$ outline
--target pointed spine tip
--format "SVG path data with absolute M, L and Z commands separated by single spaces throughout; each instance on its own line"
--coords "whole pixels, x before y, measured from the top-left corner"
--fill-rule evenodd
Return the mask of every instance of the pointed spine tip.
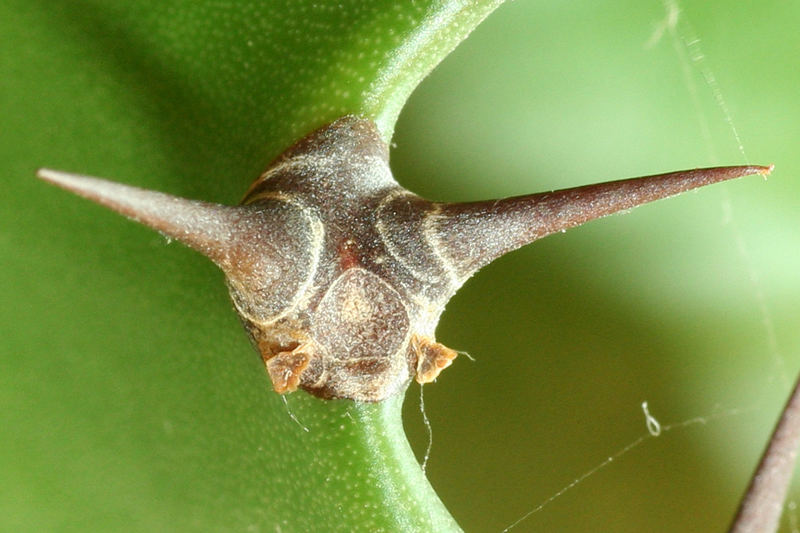
M 38 178 L 110 209 L 130 219 L 150 227 L 167 236 L 178 240 L 209 257 L 224 269 L 228 262 L 228 257 L 235 246 L 234 241 L 237 234 L 237 226 L 243 217 L 239 208 L 186 199 L 94 177 L 69 173 L 42 168 L 36 174 Z
M 737 172 L 738 177 L 743 177 L 749 175 L 757 175 L 766 176 L 770 175 L 774 168 L 775 164 L 771 164 L 767 165 L 748 165 L 736 167 L 730 167 L 730 170 Z
M 723 180 L 732 179 L 752 175 L 760 175 L 766 178 L 767 176 L 771 174 L 774 169 L 774 164 L 767 165 L 750 165 L 727 167 L 727 175 Z M 715 169 L 721 172 L 726 172 L 726 167 L 719 167 Z
M 85 175 L 69 173 L 45 168 L 39 168 L 36 173 L 36 177 L 44 181 L 63 189 L 111 208 L 115 208 L 107 203 L 109 199 L 107 192 L 102 189 L 105 184 L 122 189 L 127 189 L 132 190 L 136 188 L 114 183 L 110 181 Z
M 38 168 L 35 174 L 37 178 L 47 181 L 50 181 L 49 176 L 55 172 L 51 170 L 46 168 Z
M 70 178 L 75 178 L 76 176 L 46 168 L 41 168 L 36 171 L 36 177 L 44 181 L 63 187 L 70 181 Z
M 700 168 L 692 171 L 686 171 L 667 174 L 660 176 L 667 176 L 671 175 L 683 180 L 684 175 L 686 177 L 705 175 L 707 180 L 704 184 L 701 180 L 697 182 L 697 186 L 705 185 L 721 181 L 726 181 L 752 175 L 760 175 L 766 177 L 773 171 L 775 165 L 747 165 L 723 167 Z
M 775 166 L 742 165 L 723 167 L 698 168 L 643 177 L 626 179 L 492 201 L 461 204 L 442 204 L 436 229 L 438 242 L 446 249 L 451 262 L 460 264 L 465 276 L 507 252 L 550 234 L 577 226 L 588 221 L 704 186 L 750 175 L 768 175 Z

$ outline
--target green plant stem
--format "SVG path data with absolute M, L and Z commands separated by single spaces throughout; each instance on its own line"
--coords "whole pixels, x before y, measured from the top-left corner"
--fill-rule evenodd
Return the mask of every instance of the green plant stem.
M 14 429 L 14 438 L 0 445 L 9 486 L 27 496 L 23 503 L 4 501 L 1 529 L 106 530 L 110 531 L 247 529 L 291 531 L 446 531 L 458 528 L 422 475 L 402 431 L 399 396 L 381 406 L 320 401 L 298 392 L 287 399 L 290 408 L 309 431 L 291 422 L 225 298 L 220 276 L 200 256 L 171 247 L 149 234 L 33 183 L 34 168 L 47 166 L 100 175 L 130 183 L 205 200 L 235 202 L 272 158 L 317 126 L 351 112 L 376 119 L 387 142 L 400 109 L 412 90 L 500 1 L 305 0 L 220 2 L 213 0 L 78 0 L 66 3 L 11 0 L 0 5 L 0 59 L 7 83 L 0 84 L 6 132 L 13 132 L 14 141 L 0 145 L 9 201 L 26 209 L 8 215 L 2 255 L 7 258 L 5 296 L 26 306 L 4 305 L 14 326 L 3 338 L 11 358 L 4 425 Z
M 298 483 L 314 495 L 314 509 L 292 516 L 292 527 L 301 530 L 330 531 L 356 529 L 364 531 L 459 531 L 458 527 L 444 508 L 423 474 L 409 446 L 399 421 L 403 398 L 399 395 L 379 403 L 360 403 L 348 401 L 323 401 L 304 394 L 294 394 L 286 403 L 299 424 L 289 430 L 294 433 L 292 445 L 304 448 L 302 456 L 309 464 L 292 463 L 295 475 L 277 483 L 287 485 L 285 490 L 296 491 Z
M 800 442 L 800 378 L 798 378 L 792 390 L 762 457 L 752 477 L 748 488 L 743 498 L 729 533 L 767 533 L 777 531 L 795 466 Z

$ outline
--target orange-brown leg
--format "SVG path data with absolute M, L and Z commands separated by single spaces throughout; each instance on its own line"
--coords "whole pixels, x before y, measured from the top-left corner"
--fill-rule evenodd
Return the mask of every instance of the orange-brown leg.
M 422 384 L 431 382 L 435 380 L 443 369 L 449 366 L 459 353 L 439 343 L 428 337 L 418 335 L 414 335 L 411 340 L 412 346 L 417 356 L 417 366 L 416 381 Z
M 309 344 L 302 344 L 291 351 L 283 351 L 270 358 L 265 360 L 266 367 L 269 375 L 273 383 L 274 390 L 278 393 L 282 394 L 295 391 L 300 383 L 302 374 L 306 369 L 310 361 L 310 356 L 307 349 Z

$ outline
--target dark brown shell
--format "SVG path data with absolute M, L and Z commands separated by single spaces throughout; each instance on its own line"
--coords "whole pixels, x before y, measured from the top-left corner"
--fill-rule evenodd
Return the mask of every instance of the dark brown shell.
M 767 174 L 772 167 L 725 167 L 685 171 L 486 202 L 447 204 L 429 202 L 398 186 L 388 166 L 388 149 L 371 121 L 348 115 L 311 133 L 282 154 L 251 187 L 240 206 L 226 206 L 185 199 L 94 178 L 41 170 L 38 176 L 124 214 L 204 253 L 224 270 L 233 302 L 279 394 L 301 388 L 322 398 L 346 398 L 362 401 L 379 401 L 403 390 L 414 376 L 421 383 L 433 381 L 458 353 L 434 341 L 434 329 L 447 301 L 471 274 L 501 255 L 544 236 L 608 214 L 703 185 L 748 174 Z

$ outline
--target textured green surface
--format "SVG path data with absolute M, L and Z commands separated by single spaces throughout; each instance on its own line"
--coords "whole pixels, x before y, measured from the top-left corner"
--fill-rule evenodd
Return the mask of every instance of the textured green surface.
M 267 162 L 303 134 L 342 115 L 356 113 L 375 119 L 388 141 L 400 108 L 414 86 L 500 2 L 379 1 L 313 2 L 117 1 L 33 2 L 7 1 L 0 8 L 0 97 L 3 119 L 0 158 L 7 186 L 0 215 L 3 371 L 0 375 L 1 426 L 11 434 L 0 440 L 0 530 L 99 530 L 444 531 L 458 529 L 426 481 L 401 429 L 401 397 L 382 405 L 324 402 L 297 393 L 288 405 L 309 431 L 294 423 L 280 398 L 271 391 L 262 365 L 249 345 L 225 298 L 220 274 L 202 259 L 177 246 L 167 248 L 162 238 L 30 179 L 37 165 L 93 173 L 192 197 L 234 203 Z
M 265 127 L 289 128 L 269 104 L 260 81 L 210 60 L 191 67 L 141 42 L 178 35 L 169 28 L 205 26 L 196 47 L 212 47 L 226 35 L 208 16 L 192 24 L 175 17 L 152 18 L 127 39 L 106 30 L 133 23 L 108 8 L 92 11 L 79 2 L 0 2 L 0 168 L 4 189 L 0 204 L 0 529 L 151 531 L 155 529 L 276 531 L 278 520 L 302 515 L 317 502 L 276 503 L 271 494 L 291 473 L 280 464 L 296 464 L 272 444 L 279 433 L 303 446 L 315 439 L 294 423 L 276 397 L 227 300 L 221 274 L 201 257 L 102 209 L 32 180 L 37 165 L 92 173 L 197 198 L 234 203 L 277 149 Z M 799 365 L 800 180 L 797 7 L 781 2 L 744 3 L 685 1 L 680 4 L 695 29 L 752 162 L 776 163 L 773 177 L 724 185 L 644 208 L 541 241 L 484 270 L 451 302 L 437 334 L 442 342 L 469 351 L 478 361 L 459 360 L 424 394 L 435 437 L 428 473 L 441 499 L 466 531 L 497 531 L 645 432 L 641 400 L 663 424 L 734 407 L 754 410 L 652 439 L 568 492 L 512 531 L 724 531 L 784 397 L 750 277 L 755 270 L 790 376 Z M 744 162 L 711 92 L 695 71 L 702 112 L 710 124 L 715 157 L 711 157 L 674 51 L 668 41 L 644 48 L 664 10 L 660 1 L 546 3 L 518 0 L 501 7 L 421 85 L 398 122 L 392 166 L 403 184 L 432 198 L 451 200 L 500 196 L 708 164 Z M 411 389 L 405 409 L 409 435 L 419 456 L 427 442 Z M 292 395 L 288 406 L 312 432 L 317 429 L 301 396 Z M 225 97 L 225 87 L 242 87 L 248 98 Z M 753 271 L 738 253 L 737 237 L 745 242 Z M 726 201 L 733 207 L 733 226 L 726 222 Z M 206 2 L 187 2 L 178 12 Z
M 800 365 L 800 134 L 799 6 L 776 1 L 754 4 L 686 0 L 679 5 L 692 26 L 752 162 L 776 163 L 772 177 L 731 182 L 644 207 L 539 241 L 482 270 L 452 299 L 436 333 L 440 342 L 469 352 L 477 361 L 458 360 L 425 395 L 425 403 L 435 434 L 428 474 L 440 497 L 467 531 L 499 531 L 646 432 L 641 402 L 664 424 L 738 408 L 744 413 L 670 432 L 643 444 L 563 495 L 511 531 L 724 532 L 790 387 L 781 383 L 758 301 L 760 293 L 771 317 L 777 346 L 791 383 Z M 651 49 L 644 46 L 665 14 L 661 0 L 551 3 L 520 1 L 507 3 L 475 31 L 413 95 L 397 126 L 392 166 L 404 185 L 429 197 L 442 200 L 475 199 L 551 189 L 681 168 L 745 161 L 709 86 L 691 64 L 701 112 L 711 127 L 711 146 L 704 138 L 680 62 L 668 37 Z M 413 444 L 424 447 L 424 430 L 410 404 L 406 418 Z M 739 253 L 740 239 L 749 258 Z M 797 482 L 792 497 L 800 498 Z

